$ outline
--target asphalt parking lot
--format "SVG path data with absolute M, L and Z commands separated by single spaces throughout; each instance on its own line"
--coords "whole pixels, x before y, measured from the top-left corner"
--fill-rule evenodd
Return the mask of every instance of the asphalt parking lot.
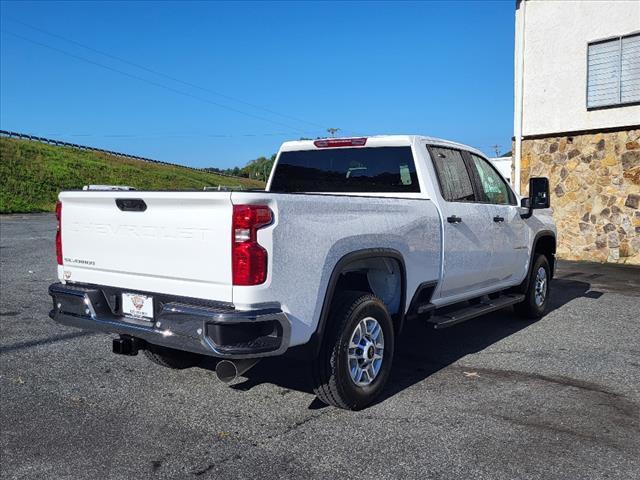
M 379 403 L 361 412 L 348 412 L 321 405 L 311 393 L 306 366 L 285 358 L 265 360 L 230 387 L 217 382 L 210 364 L 176 372 L 152 364 L 142 355 L 127 357 L 112 355 L 110 335 L 88 333 L 54 324 L 46 315 L 51 306 L 46 287 L 55 279 L 54 221 L 53 215 L 19 215 L 0 218 L 1 292 L 0 315 L 0 437 L 2 478 L 98 479 L 103 478 L 417 478 L 467 479 L 640 478 L 640 268 L 561 263 L 553 284 L 551 312 L 536 323 L 518 321 L 509 309 L 438 332 L 412 323 L 401 338 L 390 386 Z

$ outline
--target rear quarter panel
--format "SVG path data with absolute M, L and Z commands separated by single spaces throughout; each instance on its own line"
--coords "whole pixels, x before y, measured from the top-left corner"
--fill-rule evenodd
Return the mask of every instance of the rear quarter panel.
M 269 275 L 265 284 L 254 287 L 233 287 L 233 301 L 237 308 L 248 308 L 278 302 L 292 321 L 291 346 L 306 343 L 316 329 L 330 277 L 338 261 L 347 254 L 363 249 L 384 248 L 397 250 L 404 258 L 407 280 L 406 308 L 416 287 L 423 282 L 439 278 L 441 236 L 439 215 L 432 201 L 423 199 L 362 197 L 361 196 L 255 193 L 234 192 L 231 199 L 234 204 L 256 203 L 269 205 L 275 213 L 275 222 L 258 232 L 258 241 L 269 250 Z

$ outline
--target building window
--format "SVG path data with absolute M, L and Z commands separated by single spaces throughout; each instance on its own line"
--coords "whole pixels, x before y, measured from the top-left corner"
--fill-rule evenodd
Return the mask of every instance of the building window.
M 587 67 L 587 109 L 617 106 L 640 103 L 640 33 L 595 42 L 588 44 Z

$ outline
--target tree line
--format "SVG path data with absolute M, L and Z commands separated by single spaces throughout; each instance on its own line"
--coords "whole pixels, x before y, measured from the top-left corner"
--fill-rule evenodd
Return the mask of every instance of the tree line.
M 212 172 L 258 180 L 266 182 L 267 181 L 276 158 L 276 154 L 272 154 L 269 158 L 262 156 L 256 159 L 252 160 L 243 167 L 236 167 L 224 169 L 213 167 L 204 168 L 204 170 Z M 333 136 L 341 129 L 338 128 L 331 128 L 326 130 Z M 312 140 L 312 138 L 304 137 L 300 137 L 299 140 Z
M 271 169 L 275 160 L 276 154 L 272 154 L 269 158 L 262 156 L 249 162 L 243 167 L 238 167 L 223 169 L 212 167 L 203 168 L 204 170 L 216 173 L 219 173 L 264 181 L 268 179 Z

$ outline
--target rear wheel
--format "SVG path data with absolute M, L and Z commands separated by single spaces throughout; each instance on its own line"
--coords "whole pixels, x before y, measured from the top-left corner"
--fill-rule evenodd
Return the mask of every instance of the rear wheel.
M 145 356 L 154 363 L 155 363 L 164 367 L 174 369 L 185 369 L 196 365 L 200 362 L 201 358 L 198 354 L 182 351 L 160 346 L 149 344 L 144 351 Z
M 530 319 L 537 319 L 543 316 L 546 311 L 548 304 L 550 288 L 550 268 L 548 260 L 546 256 L 538 253 L 534 258 L 534 262 L 531 271 L 527 289 L 525 292 L 525 299 L 520 303 L 514 305 L 515 312 L 524 317 Z
M 382 391 L 389 377 L 393 358 L 395 341 L 393 323 L 384 303 L 378 298 L 369 293 L 348 291 L 343 293 L 335 300 L 330 313 L 330 325 L 319 354 L 313 364 L 314 390 L 319 399 L 327 404 L 350 410 L 359 410 L 372 403 Z

